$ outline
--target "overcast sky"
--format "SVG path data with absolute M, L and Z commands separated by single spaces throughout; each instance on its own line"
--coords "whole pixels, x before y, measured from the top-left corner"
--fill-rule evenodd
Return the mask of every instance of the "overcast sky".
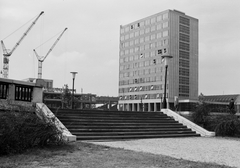
M 168 9 L 175 9 L 183 12 L 187 15 L 199 19 L 199 92 L 206 95 L 231 94 L 240 94 L 240 0 L 0 0 L 0 40 L 4 39 L 5 46 L 10 49 L 12 48 L 29 26 L 31 21 L 11 36 L 5 39 L 8 35 L 12 33 L 28 21 L 44 11 L 44 15 L 40 17 L 38 21 L 10 58 L 9 69 L 9 78 L 19 80 L 31 77 L 37 77 L 37 59 L 33 52 L 34 49 L 47 40 L 54 36 L 54 38 L 44 45 L 36 49 L 39 55 L 45 55 L 57 38 L 56 34 L 62 32 L 66 26 L 68 29 L 50 54 L 43 63 L 43 78 L 54 80 L 54 87 L 62 87 L 65 83 L 72 87 L 72 78 L 71 71 L 78 71 L 75 82 L 75 87 L 80 94 L 82 87 L 84 93 L 92 93 L 101 96 L 118 96 L 118 87 L 119 39 L 120 25 L 124 25 L 143 18 Z M 0 67 L 2 70 L 2 49 L 0 49 Z

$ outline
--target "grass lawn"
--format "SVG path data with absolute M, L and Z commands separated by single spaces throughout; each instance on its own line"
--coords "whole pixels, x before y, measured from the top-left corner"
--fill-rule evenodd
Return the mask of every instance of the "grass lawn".
M 13 155 L 5 156 L 0 157 L 0 168 L 47 168 L 51 167 L 72 168 L 230 168 L 227 166 L 223 166 L 207 163 L 196 162 L 185 160 L 172 158 L 167 156 L 148 154 L 150 153 L 135 152 L 127 150 L 111 148 L 82 142 L 76 142 L 63 146 L 52 146 L 47 148 L 39 149 L 32 149 L 22 154 Z

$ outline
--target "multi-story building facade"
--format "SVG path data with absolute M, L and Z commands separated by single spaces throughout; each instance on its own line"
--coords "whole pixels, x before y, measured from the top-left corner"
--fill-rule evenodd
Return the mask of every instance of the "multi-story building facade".
M 174 10 L 167 10 L 120 27 L 120 41 L 119 64 L 119 110 L 140 111 L 160 111 L 163 98 L 165 73 L 165 66 L 162 60 L 162 55 L 170 55 L 173 57 L 169 62 L 167 75 L 166 94 L 168 104 L 172 107 L 176 97 L 182 107 L 190 104 L 198 99 L 198 19 L 186 15 L 182 12 Z

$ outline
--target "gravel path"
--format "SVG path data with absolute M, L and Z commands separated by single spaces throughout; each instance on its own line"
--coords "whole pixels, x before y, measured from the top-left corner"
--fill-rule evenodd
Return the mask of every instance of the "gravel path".
M 211 138 L 197 137 L 192 138 L 171 138 L 151 139 L 147 139 L 124 141 L 118 141 L 96 142 L 90 142 L 99 145 L 104 145 L 117 148 L 121 148 L 129 150 L 144 152 L 155 154 L 159 154 L 187 160 L 205 162 L 209 162 L 236 167 L 240 168 L 240 139 L 231 139 L 215 137 Z

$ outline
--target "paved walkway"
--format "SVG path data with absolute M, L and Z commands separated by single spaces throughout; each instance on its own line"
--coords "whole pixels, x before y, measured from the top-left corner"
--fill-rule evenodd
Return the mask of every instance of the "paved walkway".
M 187 160 L 205 162 L 209 162 L 236 167 L 240 168 L 240 139 L 219 138 L 219 137 L 208 138 L 200 137 L 196 137 L 192 138 L 171 138 L 151 139 L 147 139 L 124 141 L 118 141 L 96 142 L 90 142 L 99 145 L 104 145 L 117 148 L 121 148 L 129 150 L 144 152 L 155 154 L 159 154 L 168 156 L 176 158 L 179 158 Z

